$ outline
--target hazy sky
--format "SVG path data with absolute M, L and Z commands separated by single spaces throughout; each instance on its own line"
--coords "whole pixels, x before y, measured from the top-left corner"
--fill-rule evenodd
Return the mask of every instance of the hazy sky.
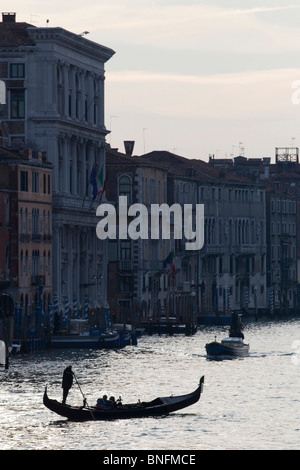
M 25 21 L 38 26 L 45 26 L 48 18 L 50 27 L 59 26 L 79 34 L 84 31 L 90 31 L 86 38 L 112 48 L 116 53 L 106 65 L 106 101 L 105 105 L 106 127 L 112 130 L 107 142 L 123 151 L 123 140 L 135 140 L 135 154 L 157 150 L 168 150 L 189 158 L 208 159 L 209 154 L 224 158 L 239 154 L 241 149 L 247 157 L 274 156 L 275 147 L 300 146 L 300 92 L 293 104 L 292 97 L 300 86 L 300 0 L 178 0 L 86 0 L 44 1 L 2 0 L 2 11 L 17 12 L 17 21 Z

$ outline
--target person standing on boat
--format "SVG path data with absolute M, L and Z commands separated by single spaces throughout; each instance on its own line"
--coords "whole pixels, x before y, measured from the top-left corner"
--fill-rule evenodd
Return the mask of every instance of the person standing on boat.
M 63 394 L 63 398 L 62 403 L 65 404 L 68 393 L 71 387 L 72 387 L 74 374 L 72 370 L 72 366 L 69 366 L 64 370 L 62 382 Z
M 243 327 L 239 315 L 235 312 L 233 312 L 232 315 L 232 323 L 230 327 L 229 333 L 229 337 L 238 337 L 244 339 L 244 335 L 242 332 Z

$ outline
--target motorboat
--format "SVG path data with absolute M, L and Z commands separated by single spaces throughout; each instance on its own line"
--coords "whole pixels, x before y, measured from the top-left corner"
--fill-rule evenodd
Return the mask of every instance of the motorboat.
M 232 337 L 228 336 L 221 340 L 221 342 L 216 341 L 216 337 L 214 342 L 209 343 L 205 346 L 208 358 L 222 357 L 226 358 L 235 357 L 244 357 L 248 355 L 250 346 L 249 344 L 245 344 L 243 338 L 239 337 Z
M 221 340 L 221 342 L 216 341 L 216 336 L 213 342 L 209 343 L 205 346 L 208 358 L 218 358 L 243 357 L 248 355 L 250 346 L 244 343 L 244 335 L 242 332 L 243 327 L 242 327 L 240 315 L 239 316 L 235 311 L 232 315 L 232 321 L 229 332 L 229 336 Z

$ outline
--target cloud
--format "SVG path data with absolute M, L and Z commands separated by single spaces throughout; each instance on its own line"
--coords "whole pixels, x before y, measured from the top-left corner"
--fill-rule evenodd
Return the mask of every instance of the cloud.
M 175 116 L 190 117 L 194 116 L 210 118 L 215 117 L 238 116 L 242 117 L 249 116 L 269 116 L 278 113 L 292 114 L 292 83 L 300 78 L 300 69 L 279 69 L 267 71 L 258 71 L 229 74 L 219 74 L 206 76 L 176 75 L 148 73 L 141 71 L 107 72 L 106 89 L 106 98 L 110 108 L 116 110 L 116 114 L 128 110 L 138 112 L 146 110 L 150 113 L 168 116 Z
M 287 47 L 295 49 L 300 43 L 300 36 L 297 30 L 287 29 L 271 24 L 266 23 L 261 19 L 261 14 L 284 10 L 300 8 L 296 6 L 265 8 L 235 9 L 230 10 L 212 6 L 197 5 L 148 7 L 139 8 L 135 2 L 131 2 L 131 8 L 126 4 L 113 5 L 111 9 L 106 6 L 101 14 L 102 6 L 98 7 L 99 15 L 95 15 L 90 24 L 91 31 L 96 35 L 101 34 L 109 41 L 117 42 L 116 33 L 122 37 L 121 41 L 126 44 L 140 44 L 173 49 L 183 50 L 187 48 L 197 50 L 229 50 L 258 51 L 262 49 L 273 51 Z
M 182 155 L 190 147 L 191 154 L 202 147 L 210 153 L 225 146 L 230 150 L 232 143 L 243 141 L 266 153 L 266 149 L 289 144 L 290 135 L 297 135 L 300 110 L 300 106 L 293 105 L 291 84 L 300 78 L 300 69 L 296 68 L 300 45 L 300 31 L 297 24 L 298 5 L 269 6 L 273 1 L 268 0 L 262 5 L 256 6 L 248 0 L 213 0 L 130 0 L 88 1 L 83 3 L 79 0 L 67 0 L 63 2 L 29 0 L 25 3 L 18 0 L 10 0 L 10 11 L 17 11 L 17 21 L 25 21 L 44 27 L 48 18 L 50 27 L 59 26 L 79 34 L 86 30 L 90 32 L 88 39 L 112 48 L 117 54 L 106 64 L 105 101 L 108 127 L 112 114 L 120 117 L 113 121 L 113 140 L 127 138 L 142 138 L 142 128 L 148 128 L 147 135 L 151 148 L 181 148 Z M 211 73 L 227 70 L 238 73 Z
M 46 19 L 50 19 L 49 26 L 61 26 L 76 33 L 85 30 L 90 32 L 89 38 L 113 48 L 119 44 L 137 44 L 170 49 L 214 50 L 235 51 L 239 50 L 259 52 L 261 50 L 276 51 L 288 48 L 295 50 L 300 47 L 300 34 L 298 29 L 288 28 L 264 21 L 265 16 L 277 12 L 298 10 L 300 5 L 293 5 L 266 7 L 240 8 L 223 8 L 216 5 L 192 4 L 187 3 L 179 5 L 152 1 L 134 0 L 111 0 L 105 3 L 93 0 L 83 3 L 78 0 L 52 3 L 31 0 L 25 7 L 23 3 L 16 1 L 11 4 L 16 6 L 19 20 L 32 21 L 37 26 L 45 26 Z

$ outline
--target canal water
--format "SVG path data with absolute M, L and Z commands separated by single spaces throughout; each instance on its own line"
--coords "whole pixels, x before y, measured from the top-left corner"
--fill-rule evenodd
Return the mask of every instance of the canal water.
M 93 350 L 43 351 L 12 357 L 9 370 L 0 370 L 0 450 L 7 450 L 182 450 L 284 450 L 300 449 L 300 320 L 287 320 L 275 322 L 268 321 L 245 324 L 245 341 L 250 342 L 250 354 L 247 358 L 218 361 L 207 360 L 204 345 L 216 337 L 220 339 L 227 335 L 227 327 L 201 327 L 194 336 L 144 336 L 140 338 L 137 346 L 130 346 L 120 350 Z M 100 422 L 93 421 L 82 423 L 69 422 L 45 408 L 42 402 L 44 389 L 47 384 L 49 396 L 60 400 L 62 396 L 61 379 L 64 368 L 71 364 L 89 405 L 95 404 L 97 398 L 105 393 L 117 397 L 121 395 L 124 402 L 151 399 L 159 395 L 184 394 L 196 389 L 201 375 L 205 376 L 204 390 L 199 403 L 166 417 Z M 82 394 L 75 382 L 69 394 L 68 402 L 72 404 L 82 404 Z

